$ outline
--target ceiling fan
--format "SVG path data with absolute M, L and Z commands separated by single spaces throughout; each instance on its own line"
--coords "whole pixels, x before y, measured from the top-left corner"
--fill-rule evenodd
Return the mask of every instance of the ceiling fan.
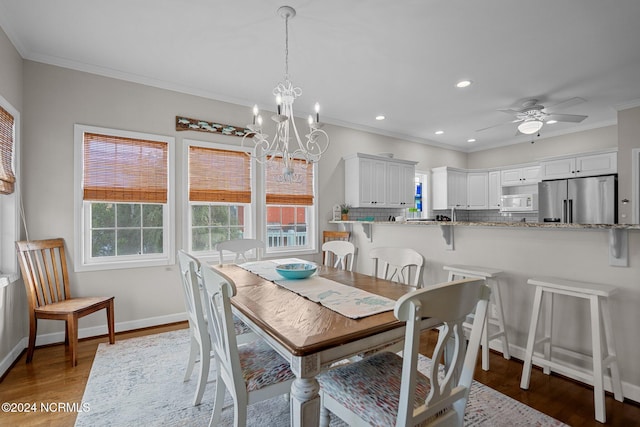
M 516 135 L 520 133 L 529 135 L 537 133 L 545 123 L 566 122 L 580 123 L 588 116 L 581 115 L 563 114 L 556 113 L 557 110 L 570 107 L 586 101 L 583 98 L 575 97 L 548 107 L 541 105 L 537 99 L 530 99 L 523 101 L 520 107 L 514 108 L 498 109 L 498 111 L 504 112 L 515 116 L 515 119 L 509 122 L 496 125 L 477 130 L 481 131 L 506 124 L 511 123 L 521 123 L 517 126 L 518 131 Z

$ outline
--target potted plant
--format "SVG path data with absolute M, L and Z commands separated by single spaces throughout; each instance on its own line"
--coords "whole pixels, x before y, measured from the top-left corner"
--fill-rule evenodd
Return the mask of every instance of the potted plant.
M 350 209 L 350 205 L 346 204 L 342 204 L 340 205 L 341 213 L 341 220 L 346 221 L 350 218 L 349 217 L 348 214 Z

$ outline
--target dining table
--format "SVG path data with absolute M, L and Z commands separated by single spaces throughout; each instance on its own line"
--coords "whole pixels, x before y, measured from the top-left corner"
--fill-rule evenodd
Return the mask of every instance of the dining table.
M 234 281 L 237 292 L 231 299 L 232 311 L 287 361 L 296 377 L 291 387 L 290 398 L 291 426 L 319 426 L 321 404 L 319 394 L 320 387 L 316 377 L 322 372 L 337 363 L 385 348 L 404 339 L 406 325 L 394 316 L 393 307 L 386 311 L 357 318 L 350 318 L 286 288 L 265 277 L 250 271 L 245 267 L 233 264 L 210 265 Z M 395 301 L 416 288 L 364 274 L 337 269 L 329 266 L 319 266 L 315 275 L 327 280 Z M 435 319 L 425 317 L 422 321 L 422 329 L 431 329 L 440 323 Z M 300 279 L 296 285 L 304 288 L 306 279 Z M 271 261 L 275 267 L 278 261 Z

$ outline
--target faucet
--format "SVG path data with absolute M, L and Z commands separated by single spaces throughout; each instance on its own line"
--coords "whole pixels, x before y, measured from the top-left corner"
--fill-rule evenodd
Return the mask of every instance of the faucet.
M 452 206 L 451 211 L 451 222 L 456 221 L 456 211 L 455 213 L 456 206 L 454 206 L 456 205 Z

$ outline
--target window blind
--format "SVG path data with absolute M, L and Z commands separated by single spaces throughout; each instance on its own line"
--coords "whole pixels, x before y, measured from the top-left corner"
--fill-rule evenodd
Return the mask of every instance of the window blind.
M 251 203 L 250 159 L 245 152 L 190 146 L 189 151 L 189 201 L 239 203 Z
M 14 128 L 14 118 L 11 114 L 1 107 L 0 108 L 0 194 L 11 194 L 14 192 L 15 178 L 13 167 Z
M 282 179 L 282 163 L 278 161 L 270 163 L 266 169 L 266 204 L 296 205 L 313 205 L 313 164 L 307 164 L 305 160 L 293 159 L 293 166 L 295 173 L 301 175 L 301 182 L 289 182 Z
M 97 201 L 163 203 L 167 203 L 167 188 L 168 174 L 167 167 L 168 145 L 164 142 L 146 140 L 90 133 L 84 133 L 84 171 L 83 178 L 84 200 Z

